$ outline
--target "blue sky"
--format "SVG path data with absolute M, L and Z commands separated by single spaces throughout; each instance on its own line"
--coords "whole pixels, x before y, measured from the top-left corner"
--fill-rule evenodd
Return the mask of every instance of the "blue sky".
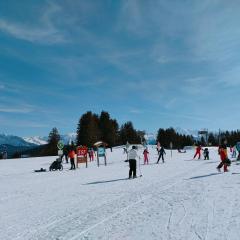
M 61 133 L 73 132 L 81 115 L 88 110 L 99 113 L 103 110 L 108 111 L 112 117 L 117 119 L 120 124 L 131 120 L 136 128 L 150 132 L 156 132 L 158 128 L 171 126 L 192 129 L 207 128 L 211 130 L 239 128 L 240 111 L 238 112 L 240 79 L 240 6 L 237 1 L 213 0 L 183 0 L 165 1 L 150 0 L 146 1 L 136 0 L 123 1 L 107 0 L 78 1 L 70 0 L 47 1 L 17 0 L 2 0 L 0 6 L 0 132 L 22 136 L 47 135 L 52 127 L 57 127 Z

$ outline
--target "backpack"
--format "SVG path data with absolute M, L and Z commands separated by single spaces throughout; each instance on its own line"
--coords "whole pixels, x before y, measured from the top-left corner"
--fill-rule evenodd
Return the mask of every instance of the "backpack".
M 232 165 L 231 164 L 231 160 L 227 158 L 227 159 L 224 160 L 224 163 L 228 166 Z

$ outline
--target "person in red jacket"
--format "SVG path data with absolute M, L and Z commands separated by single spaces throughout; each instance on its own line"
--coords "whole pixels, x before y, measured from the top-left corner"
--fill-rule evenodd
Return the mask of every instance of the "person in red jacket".
M 75 153 L 74 149 L 71 149 L 69 152 L 68 157 L 69 155 L 71 166 L 70 170 L 75 170 L 76 169 L 75 164 Z
M 202 149 L 200 144 L 198 147 L 197 145 L 196 151 L 194 156 L 194 160 L 197 155 L 198 155 L 198 159 L 202 158 L 201 157 L 201 151 Z
M 146 149 L 145 148 L 143 152 L 144 158 L 144 164 L 147 164 L 145 163 L 149 164 L 148 154 L 149 154 L 148 150 Z
M 227 148 L 224 146 L 220 146 L 218 152 L 219 150 L 220 160 L 221 158 L 221 163 L 217 166 L 217 170 L 220 172 L 222 170 L 219 170 L 223 167 L 222 166 L 224 167 L 224 172 L 228 172 L 228 168 L 227 170 L 228 164 L 226 163 L 230 160 L 228 160 L 227 152 Z

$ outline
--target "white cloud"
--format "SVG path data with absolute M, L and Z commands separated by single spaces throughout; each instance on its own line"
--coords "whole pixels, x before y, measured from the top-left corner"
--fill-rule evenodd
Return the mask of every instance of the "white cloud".
M 133 114 L 142 114 L 144 112 L 142 110 L 136 109 L 131 109 L 129 112 Z
M 31 108 L 21 108 L 23 107 L 17 108 L 5 107 L 1 107 L 0 105 L 0 112 L 9 113 L 29 113 L 33 111 Z
M 38 108 L 30 104 L 28 104 L 18 99 L 10 97 L 2 96 L 0 96 L 1 103 L 0 104 L 0 112 L 5 113 L 29 113 L 33 112 Z
M 40 18 L 39 23 L 33 24 L 27 24 L 19 23 L 1 18 L 0 19 L 0 30 L 9 34 L 15 37 L 16 38 L 32 42 L 44 43 L 45 44 L 50 44 L 66 42 L 66 38 L 64 33 L 54 25 L 53 20 L 54 16 L 55 16 L 61 12 L 61 8 L 58 5 L 54 4 L 48 4 L 47 8 Z
M 11 127 L 16 126 L 19 128 L 21 127 L 26 128 L 49 128 L 50 126 L 49 124 L 41 123 L 43 122 L 31 121 L 18 119 L 5 117 L 4 116 L 0 116 L 0 122 L 1 126 Z

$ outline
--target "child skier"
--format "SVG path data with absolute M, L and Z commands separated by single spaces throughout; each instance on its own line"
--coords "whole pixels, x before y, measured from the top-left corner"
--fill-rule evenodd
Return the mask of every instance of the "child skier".
M 221 161 L 221 163 L 217 166 L 217 170 L 220 172 L 222 167 L 224 166 L 224 172 L 228 172 L 228 171 L 227 167 L 230 166 L 230 162 L 231 163 L 229 159 L 228 158 L 227 154 L 227 150 L 226 146 L 222 145 L 224 146 L 219 147 L 219 153 Z
M 208 148 L 205 148 L 204 151 L 204 160 L 209 160 L 209 152 Z
M 198 159 L 202 158 L 201 157 L 201 151 L 202 149 L 200 144 L 196 149 L 195 155 L 194 156 L 194 160 L 197 155 L 198 155 Z
M 147 149 L 148 148 L 144 149 L 143 153 L 144 157 L 144 164 L 147 164 L 145 163 L 149 164 L 149 160 L 148 155 L 149 153 Z
M 159 155 L 157 163 L 158 164 L 160 159 L 162 158 L 162 162 L 164 163 L 164 154 L 166 154 L 166 153 L 163 147 L 161 147 L 159 151 Z

